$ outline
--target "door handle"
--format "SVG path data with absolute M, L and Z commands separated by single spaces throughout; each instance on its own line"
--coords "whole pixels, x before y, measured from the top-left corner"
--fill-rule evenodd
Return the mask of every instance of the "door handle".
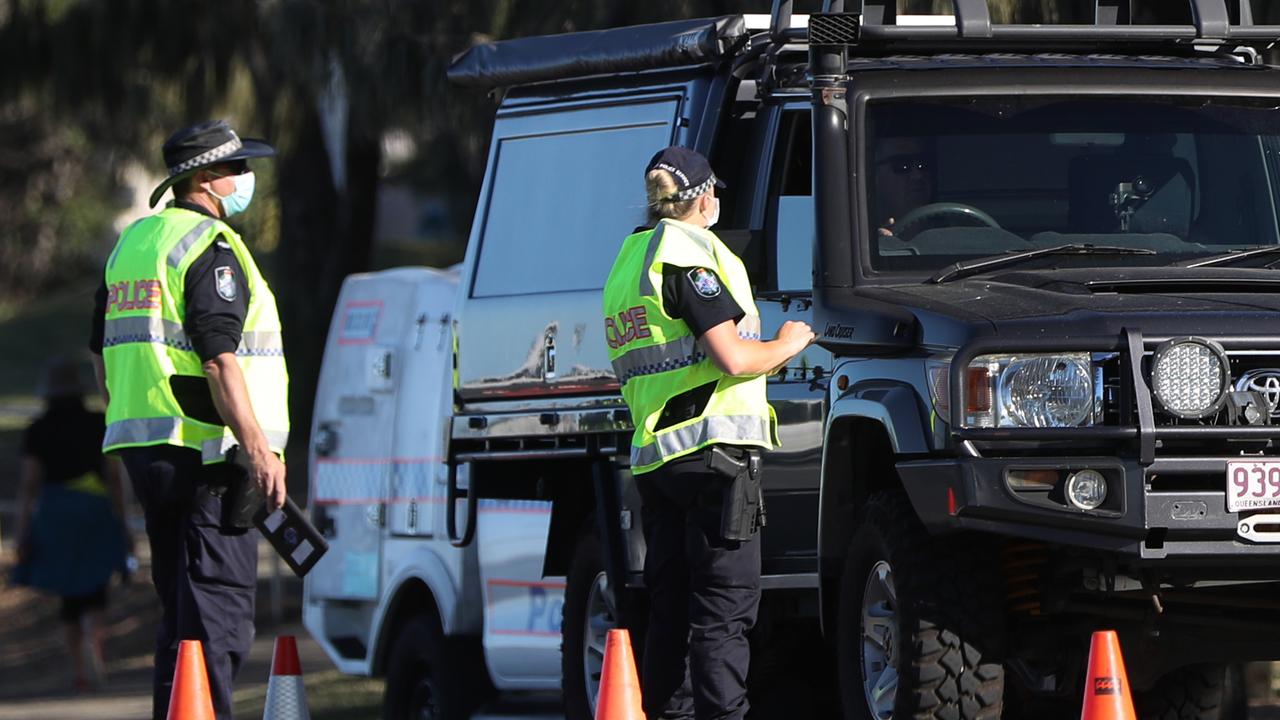
M 335 428 L 329 423 L 322 423 L 318 426 L 314 441 L 314 446 L 317 456 L 322 457 L 327 457 L 333 454 L 336 450 L 338 446 L 338 434 Z

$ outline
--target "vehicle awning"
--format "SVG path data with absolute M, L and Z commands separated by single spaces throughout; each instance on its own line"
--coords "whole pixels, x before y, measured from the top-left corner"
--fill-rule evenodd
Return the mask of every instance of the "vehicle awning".
M 716 18 L 693 19 L 602 30 L 523 38 L 479 44 L 455 57 L 448 70 L 449 80 L 460 85 L 482 87 L 501 87 L 604 74 L 707 64 L 732 56 L 745 44 L 748 32 L 741 14 Z

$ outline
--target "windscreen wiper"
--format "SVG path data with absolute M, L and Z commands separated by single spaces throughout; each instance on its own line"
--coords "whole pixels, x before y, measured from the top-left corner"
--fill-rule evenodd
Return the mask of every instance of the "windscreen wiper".
M 1245 259 L 1272 254 L 1280 254 L 1280 245 L 1256 245 L 1248 249 L 1244 249 L 1200 259 L 1176 263 L 1177 266 L 1192 268 L 1214 266 L 1232 263 Z
M 1105 254 L 1128 255 L 1147 255 L 1156 254 L 1155 250 L 1115 246 L 1108 246 L 1076 243 L 1061 245 L 1020 252 L 990 256 L 974 260 L 958 262 L 940 271 L 929 279 L 930 283 L 938 284 L 1019 263 L 1025 260 L 1051 255 L 1098 255 Z

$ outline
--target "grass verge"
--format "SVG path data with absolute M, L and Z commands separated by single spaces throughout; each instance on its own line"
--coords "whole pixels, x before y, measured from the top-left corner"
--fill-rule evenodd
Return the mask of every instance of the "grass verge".
M 304 674 L 304 683 L 311 720 L 380 720 L 381 716 L 384 681 L 380 679 L 345 675 L 334 669 Z M 234 712 L 239 717 L 262 717 L 267 689 L 265 685 L 235 691 L 234 696 Z

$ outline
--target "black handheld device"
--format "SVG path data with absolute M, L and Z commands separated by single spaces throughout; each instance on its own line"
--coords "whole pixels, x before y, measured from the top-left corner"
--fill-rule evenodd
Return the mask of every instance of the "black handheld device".
M 241 491 L 232 494 L 232 498 L 224 498 L 224 502 L 231 500 L 229 510 L 231 515 L 239 519 L 247 517 L 262 534 L 297 576 L 304 577 L 329 548 L 328 543 L 302 510 L 286 495 L 284 505 L 274 512 L 268 512 L 263 495 L 249 475 L 249 462 L 246 454 L 240 451 L 239 445 L 227 450 L 226 458 L 228 462 L 241 468 Z

